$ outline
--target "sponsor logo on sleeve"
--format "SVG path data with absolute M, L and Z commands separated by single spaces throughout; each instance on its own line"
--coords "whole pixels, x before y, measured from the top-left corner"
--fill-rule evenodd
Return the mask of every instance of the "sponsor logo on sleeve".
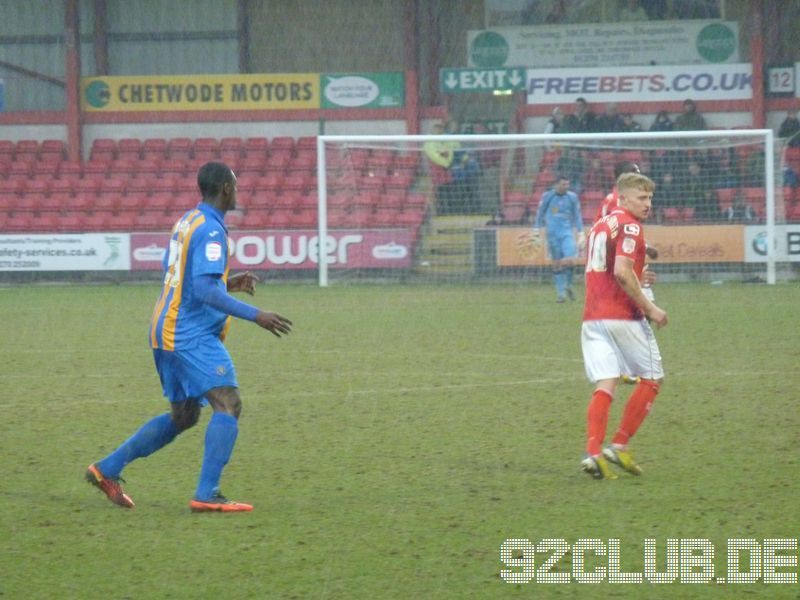
M 622 243 L 622 249 L 625 254 L 632 254 L 636 247 L 636 240 L 632 238 L 626 237 Z M 625 228 L 629 227 L 626 224 Z
M 217 242 L 210 242 L 206 244 L 205 252 L 206 258 L 210 261 L 215 261 L 219 260 L 222 256 L 222 247 L 221 243 Z
M 630 223 L 624 225 L 624 234 L 629 235 L 638 236 L 640 233 L 640 227 L 638 224 Z

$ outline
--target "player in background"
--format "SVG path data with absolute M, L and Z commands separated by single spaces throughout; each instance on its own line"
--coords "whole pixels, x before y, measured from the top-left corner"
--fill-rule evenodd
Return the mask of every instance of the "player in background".
M 133 509 L 134 503 L 120 485 L 122 469 L 134 460 L 148 456 L 171 442 L 177 435 L 196 424 L 202 406 L 210 404 L 214 411 L 206 430 L 204 456 L 197 489 L 189 507 L 195 512 L 239 512 L 253 510 L 251 505 L 227 500 L 218 490 L 221 474 L 231 455 L 237 435 L 241 403 L 234 365 L 223 343 L 232 316 L 251 321 L 279 337 L 290 332 L 293 323 L 277 313 L 264 311 L 233 298 L 227 292 L 238 291 L 254 294 L 257 278 L 248 272 L 228 277 L 229 244 L 223 215 L 236 207 L 236 176 L 224 163 L 210 162 L 200 168 L 197 180 L 203 200 L 179 220 L 173 228 L 163 266 L 165 272 L 163 288 L 154 310 L 150 328 L 150 342 L 165 397 L 170 401 L 171 410 L 150 420 L 108 456 L 90 465 L 85 476 L 88 482 L 100 489 L 114 504 Z
M 598 479 L 616 479 L 608 463 L 613 463 L 638 476 L 641 472 L 627 445 L 646 417 L 658 393 L 664 377 L 660 352 L 650 322 L 661 328 L 668 323 L 667 314 L 644 294 L 640 283 L 645 263 L 645 246 L 642 222 L 650 215 L 654 182 L 638 172 L 620 175 L 617 184 L 620 207 L 593 225 L 589 235 L 585 273 L 586 295 L 581 338 L 582 353 L 587 376 L 595 387 L 587 412 L 587 432 L 586 457 L 582 462 L 582 470 Z M 630 374 L 640 378 L 626 404 L 621 421 L 610 446 L 603 449 L 610 406 L 622 374 Z
M 533 240 L 535 245 L 541 245 L 541 227 L 546 227 L 548 249 L 553 265 L 554 280 L 557 293 L 557 302 L 563 303 L 567 297 L 571 300 L 575 299 L 572 288 L 573 276 L 573 263 L 578 255 L 578 247 L 582 249 L 585 243 L 585 237 L 578 195 L 569 190 L 569 178 L 564 175 L 558 175 L 554 188 L 544 193 L 538 207 L 534 223 Z M 573 232 L 577 232 L 577 246 L 575 236 Z

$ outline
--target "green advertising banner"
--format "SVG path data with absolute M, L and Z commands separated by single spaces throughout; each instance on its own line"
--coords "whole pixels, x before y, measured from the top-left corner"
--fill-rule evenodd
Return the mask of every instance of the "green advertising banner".
M 395 108 L 404 106 L 404 74 L 400 72 L 383 72 L 379 73 L 328 73 L 320 75 L 321 108 Z

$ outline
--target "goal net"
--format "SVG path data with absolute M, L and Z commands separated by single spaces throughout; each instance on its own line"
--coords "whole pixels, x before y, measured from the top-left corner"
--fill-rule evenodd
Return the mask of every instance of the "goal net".
M 557 177 L 566 177 L 579 197 L 584 230 L 592 226 L 600 205 L 615 183 L 615 167 L 631 161 L 656 182 L 653 210 L 646 226 L 647 243 L 660 251 L 657 262 L 660 281 L 775 281 L 795 277 L 800 248 L 800 199 L 796 160 L 770 130 L 716 130 L 712 131 L 606 134 L 419 135 L 413 136 L 319 136 L 318 141 L 318 239 L 326 240 L 319 252 L 319 285 L 361 281 L 448 282 L 534 281 L 550 276 L 545 246 L 533 244 L 531 229 L 543 194 L 551 189 Z

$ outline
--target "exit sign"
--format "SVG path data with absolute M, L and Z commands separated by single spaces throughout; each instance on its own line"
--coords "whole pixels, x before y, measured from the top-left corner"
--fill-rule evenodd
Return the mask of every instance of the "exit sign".
M 525 90 L 526 84 L 525 77 L 526 73 L 524 68 L 475 69 L 440 69 L 440 90 L 444 93 L 465 93 Z

